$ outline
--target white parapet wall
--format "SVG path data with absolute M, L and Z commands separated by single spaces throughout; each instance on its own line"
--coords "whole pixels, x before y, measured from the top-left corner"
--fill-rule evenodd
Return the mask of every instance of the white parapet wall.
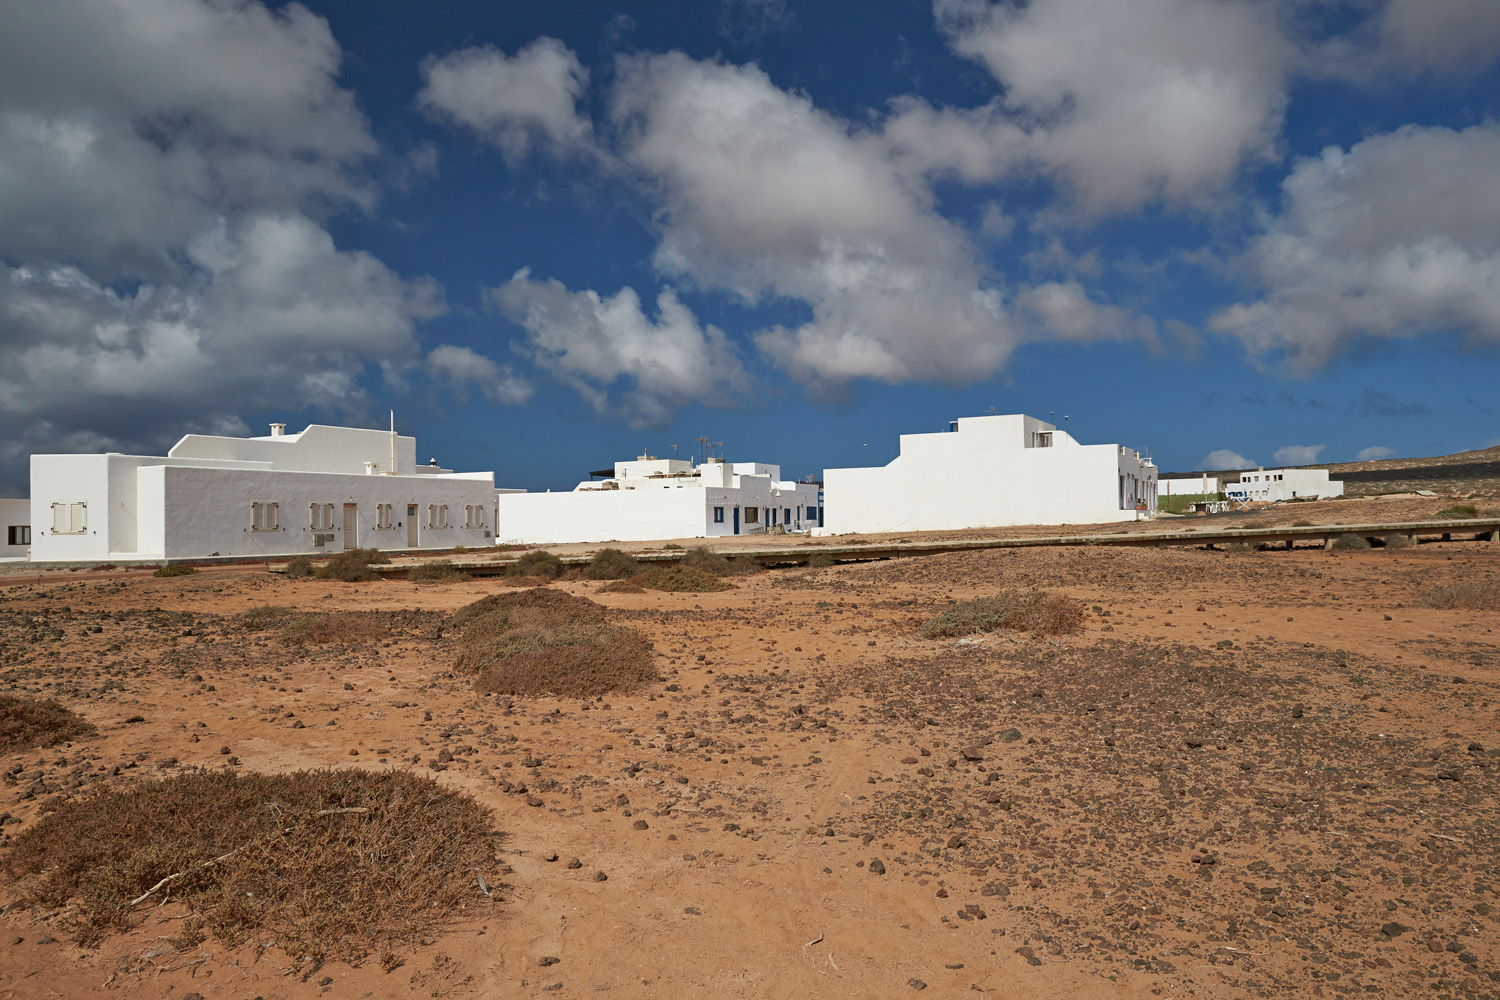
M 899 456 L 884 467 L 826 469 L 824 491 L 827 514 L 821 534 L 942 530 L 1030 524 L 1099 523 L 1134 520 L 1156 510 L 1156 468 L 1146 456 L 1115 444 L 1083 445 L 1051 424 L 1020 414 L 958 419 L 947 433 L 901 435 Z

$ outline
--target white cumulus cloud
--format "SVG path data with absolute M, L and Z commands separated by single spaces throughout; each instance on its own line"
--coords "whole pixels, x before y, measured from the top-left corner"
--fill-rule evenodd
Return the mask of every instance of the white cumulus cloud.
M 1363 140 L 1346 151 L 1335 147 L 1299 162 L 1283 183 L 1281 211 L 1269 219 L 1244 256 L 1242 267 L 1260 288 L 1260 297 L 1221 310 L 1211 320 L 1211 328 L 1240 338 L 1254 355 L 1283 356 L 1295 371 L 1317 370 L 1357 337 L 1403 338 L 1451 330 L 1478 344 L 1500 344 L 1500 184 L 1500 126 L 1488 124 L 1462 130 L 1410 126 Z
M 647 315 L 636 292 L 628 287 L 607 298 L 592 290 L 570 291 L 559 280 L 536 281 L 525 268 L 487 294 L 495 306 L 526 331 L 527 341 L 517 347 L 541 368 L 575 388 L 600 414 L 620 410 L 637 426 L 661 425 L 677 407 L 693 402 L 721 408 L 739 403 L 751 385 L 733 344 L 717 326 L 701 325 L 669 288 L 657 297 L 655 317 Z
M 1395 449 L 1385 446 L 1376 445 L 1364 448 L 1357 453 L 1355 460 L 1360 462 L 1375 461 L 1395 457 L 1397 453 Z
M 533 393 L 532 385 L 507 365 L 503 365 L 467 347 L 444 344 L 434 348 L 427 354 L 424 364 L 429 375 L 437 381 L 449 384 L 462 395 L 469 386 L 477 387 L 491 402 L 507 405 L 519 405 L 529 400 Z
M 1230 449 L 1217 449 L 1207 454 L 1199 463 L 1200 468 L 1209 471 L 1230 471 L 1256 468 L 1257 464 L 1252 460 Z
M 506 157 L 517 160 L 538 147 L 558 155 L 592 148 L 592 124 L 577 108 L 587 86 L 589 73 L 571 50 L 555 38 L 541 37 L 510 57 L 492 46 L 466 48 L 423 63 L 424 85 L 417 102 L 428 114 L 464 126 L 499 147 Z
M 1326 445 L 1319 444 L 1315 445 L 1287 445 L 1276 450 L 1273 457 L 1278 464 L 1284 466 L 1297 466 L 1310 465 L 1317 462 L 1319 454 L 1326 449 Z

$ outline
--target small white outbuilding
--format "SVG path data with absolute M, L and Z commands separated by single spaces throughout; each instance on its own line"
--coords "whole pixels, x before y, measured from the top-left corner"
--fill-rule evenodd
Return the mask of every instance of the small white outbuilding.
M 30 502 L 24 499 L 0 499 L 0 531 L 4 531 L 3 543 L 0 547 L 0 559 L 9 560 L 23 560 L 27 558 L 31 544 L 30 513 Z
M 802 532 L 821 524 L 822 509 L 818 484 L 783 481 L 779 466 L 759 463 L 731 463 L 711 458 L 696 466 L 688 459 L 662 459 L 644 454 L 633 461 L 616 462 L 610 475 L 601 481 L 580 482 L 572 491 L 556 493 L 503 493 L 497 497 L 497 535 L 500 542 L 531 545 L 613 541 L 643 541 L 679 538 L 704 538 L 783 531 Z
M 1330 480 L 1330 471 L 1325 468 L 1296 468 L 1274 469 L 1260 468 L 1239 474 L 1239 483 L 1228 483 L 1224 489 L 1229 500 L 1276 502 L 1297 499 L 1328 499 L 1344 495 L 1344 482 Z
M 952 422 L 948 432 L 900 435 L 900 454 L 884 467 L 826 469 L 824 492 L 829 514 L 819 534 L 945 530 L 1013 525 L 1116 522 L 1148 517 L 1157 509 L 1157 467 L 1144 454 L 1116 444 L 1084 445 L 1054 425 L 1022 414 L 961 418 Z
M 114 453 L 35 455 L 31 456 L 31 560 L 51 562 L 182 559 L 320 554 L 361 547 L 393 551 L 493 545 L 495 491 L 492 472 L 456 473 L 435 465 L 417 466 L 415 438 L 386 431 L 318 425 L 287 435 L 284 424 L 273 424 L 268 436 L 247 438 L 188 434 L 164 456 L 139 456 Z

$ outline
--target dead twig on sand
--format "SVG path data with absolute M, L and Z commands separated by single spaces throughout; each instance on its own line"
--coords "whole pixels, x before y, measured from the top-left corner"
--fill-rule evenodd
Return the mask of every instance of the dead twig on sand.
M 128 905 L 132 908 L 145 900 L 169 883 L 186 875 L 223 861 L 243 850 L 241 847 L 227 853 L 166 877 L 142 894 L 131 901 Z

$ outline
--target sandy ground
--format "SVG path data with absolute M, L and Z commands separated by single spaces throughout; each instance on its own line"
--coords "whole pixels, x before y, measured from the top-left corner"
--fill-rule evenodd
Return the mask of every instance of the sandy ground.
M 759 574 L 720 594 L 601 595 L 593 582 L 557 585 L 601 602 L 652 639 L 662 680 L 644 691 L 590 702 L 480 698 L 450 669 L 456 646 L 446 615 L 501 585 L 489 580 L 449 584 L 296 582 L 242 568 L 173 579 L 93 573 L 0 584 L 0 690 L 57 698 L 100 726 L 95 739 L 0 758 L 1 844 L 36 820 L 45 800 L 105 783 L 121 786 L 195 765 L 276 771 L 314 766 L 411 767 L 474 795 L 495 812 L 511 889 L 475 902 L 433 941 L 415 942 L 399 969 L 331 964 L 302 979 L 277 949 L 165 946 L 181 910 L 143 907 L 138 929 L 85 950 L 70 942 L 62 918 L 8 906 L 0 921 L 0 997 L 552 997 L 1019 996 L 1035 997 L 1500 996 L 1500 856 L 1497 852 L 1500 644 L 1496 615 L 1419 607 L 1423 588 L 1500 575 L 1500 544 L 1459 542 L 1399 550 L 1216 553 L 1196 550 L 1006 550 Z M 1074 596 L 1089 608 L 1084 632 L 1064 638 L 921 639 L 916 626 L 952 599 L 1036 585 Z M 392 638 L 368 645 L 290 648 L 235 626 L 234 615 L 261 604 L 384 612 Z

